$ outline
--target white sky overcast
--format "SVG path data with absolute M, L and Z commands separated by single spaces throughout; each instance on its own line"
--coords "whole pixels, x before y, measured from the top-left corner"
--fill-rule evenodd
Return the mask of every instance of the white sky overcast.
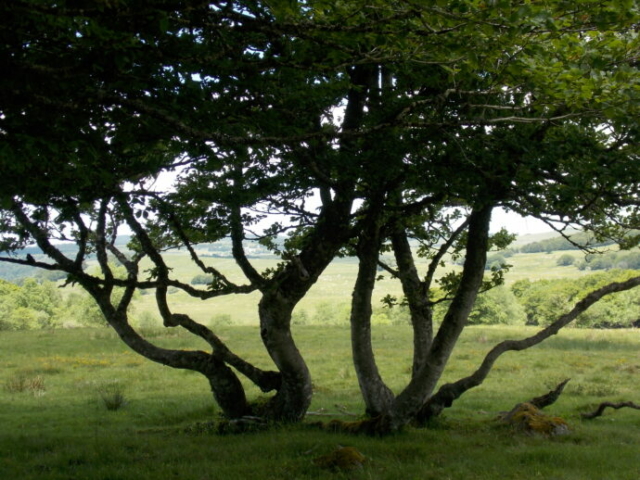
M 552 231 L 548 225 L 538 219 L 531 217 L 523 217 L 514 212 L 508 212 L 501 208 L 493 210 L 491 230 L 493 232 L 498 231 L 502 228 L 504 228 L 511 233 L 521 235 L 542 233 Z

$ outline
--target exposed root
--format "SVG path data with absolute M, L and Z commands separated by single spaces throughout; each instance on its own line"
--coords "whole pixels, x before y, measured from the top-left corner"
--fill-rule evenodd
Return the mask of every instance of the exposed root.
M 609 407 L 617 410 L 624 407 L 627 407 L 640 410 L 640 406 L 630 401 L 626 402 L 621 402 L 617 403 L 609 402 L 602 402 L 594 412 L 588 413 L 581 413 L 582 418 L 587 419 L 592 419 L 601 416 L 606 408 Z
M 564 419 L 557 417 L 544 414 L 541 410 L 546 407 L 556 402 L 570 379 L 566 379 L 546 394 L 532 399 L 530 401 L 518 404 L 510 411 L 502 415 L 501 419 L 505 422 L 529 434 L 533 434 L 542 435 L 548 437 L 566 434 L 570 431 L 569 426 Z

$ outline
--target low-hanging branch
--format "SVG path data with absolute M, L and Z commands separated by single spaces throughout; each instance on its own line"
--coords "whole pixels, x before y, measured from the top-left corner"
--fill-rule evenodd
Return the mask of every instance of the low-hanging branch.
M 501 355 L 509 351 L 520 351 L 535 346 L 558 332 L 591 306 L 607 295 L 628 290 L 640 285 L 640 275 L 623 282 L 614 282 L 591 292 L 575 305 L 571 311 L 561 316 L 554 322 L 534 335 L 520 340 L 506 340 L 495 346 L 485 357 L 479 368 L 472 374 L 455 382 L 443 385 L 427 402 L 423 408 L 420 417 L 424 420 L 436 415 L 443 409 L 451 406 L 453 402 L 468 390 L 480 385 L 489 374 L 494 364 Z

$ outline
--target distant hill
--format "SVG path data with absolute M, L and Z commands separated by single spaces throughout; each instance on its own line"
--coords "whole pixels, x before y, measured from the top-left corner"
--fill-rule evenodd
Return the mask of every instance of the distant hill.
M 580 245 L 587 245 L 591 247 L 600 247 L 612 245 L 616 242 L 610 241 L 600 242 L 596 242 L 591 234 L 582 232 L 577 232 L 570 235 L 572 242 L 563 237 L 556 234 L 550 238 L 542 238 L 538 240 L 527 243 L 518 247 L 518 250 L 522 253 L 533 253 L 559 251 L 572 250 L 578 250 L 579 248 L 573 242 Z

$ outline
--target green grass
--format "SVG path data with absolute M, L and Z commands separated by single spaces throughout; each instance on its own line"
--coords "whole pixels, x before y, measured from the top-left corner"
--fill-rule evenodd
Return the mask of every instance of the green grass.
M 216 418 L 217 412 L 204 378 L 195 373 L 173 370 L 147 361 L 128 351 L 109 329 L 80 329 L 31 332 L 0 332 L 0 474 L 6 479 L 91 479 L 104 480 L 168 478 L 193 479 L 421 479 L 639 479 L 640 413 L 633 410 L 607 411 L 601 419 L 581 421 L 579 414 L 602 401 L 638 400 L 640 393 L 636 378 L 640 370 L 640 332 L 567 330 L 544 344 L 524 352 L 506 354 L 483 385 L 467 393 L 429 429 L 412 429 L 384 439 L 346 436 L 313 430 L 305 426 L 274 427 L 266 432 L 225 436 L 185 433 L 186 426 Z M 348 329 L 340 327 L 300 326 L 293 331 L 312 372 L 315 391 L 311 412 L 361 412 L 363 408 L 350 358 Z M 572 378 L 560 400 L 547 410 L 566 419 L 573 429 L 569 436 L 553 439 L 530 437 L 510 430 L 495 420 L 497 413 L 511 408 L 515 404 L 546 392 L 561 380 Z M 523 327 L 474 327 L 466 329 L 443 381 L 456 379 L 473 371 L 484 354 L 501 338 L 518 338 L 534 331 Z M 409 377 L 411 335 L 407 327 L 377 327 L 374 333 L 377 358 L 387 382 L 398 391 Z M 261 346 L 256 326 L 227 326 L 219 331 L 233 350 L 268 368 L 269 361 Z M 363 469 L 352 472 L 326 472 L 314 465 L 313 459 L 334 450 L 337 445 L 350 445 L 361 451 L 368 459 Z M 204 347 L 189 335 L 173 331 L 154 337 L 153 341 L 177 348 Z M 106 394 L 120 393 L 126 402 L 117 409 L 109 411 L 102 397 Z M 309 415 L 310 422 L 332 417 Z M 16 382 L 23 382 L 26 388 L 10 388 Z M 252 388 L 250 396 L 260 395 Z

